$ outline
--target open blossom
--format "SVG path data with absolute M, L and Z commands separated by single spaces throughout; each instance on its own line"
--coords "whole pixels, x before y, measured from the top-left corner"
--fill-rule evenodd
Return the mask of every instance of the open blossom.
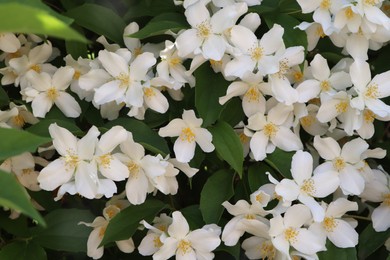
M 74 73 L 74 69 L 69 67 L 62 67 L 55 72 L 53 76 L 47 73 L 43 72 L 39 74 L 33 70 L 27 71 L 26 77 L 31 85 L 23 90 L 22 91 L 24 98 L 27 102 L 32 102 L 32 108 L 34 116 L 39 117 L 44 117 L 54 104 L 68 117 L 76 118 L 81 115 L 81 110 L 80 106 L 77 102 L 66 90 L 69 86 L 73 78 Z
M 208 153 L 213 151 L 215 148 L 211 142 L 212 140 L 212 136 L 210 132 L 206 129 L 201 127 L 203 120 L 196 117 L 194 110 L 184 110 L 183 115 L 182 114 L 183 119 L 175 119 L 170 122 L 167 126 L 160 128 L 159 132 L 158 132 L 160 136 L 165 137 L 169 136 L 170 137 L 179 136 L 176 140 L 174 144 L 174 150 L 176 159 L 180 162 L 189 162 L 194 156 L 196 144 L 197 143 L 203 151 Z
M 220 237 L 221 229 L 216 224 L 206 225 L 200 229 L 190 231 L 188 223 L 180 211 L 176 211 L 172 213 L 172 223 L 168 228 L 167 232 L 168 236 L 164 238 L 161 237 L 162 246 L 159 249 L 153 256 L 153 260 L 164 260 L 176 255 L 177 259 L 187 259 L 191 260 L 200 259 L 209 260 L 213 259 L 214 255 L 212 251 L 216 249 L 220 244 Z

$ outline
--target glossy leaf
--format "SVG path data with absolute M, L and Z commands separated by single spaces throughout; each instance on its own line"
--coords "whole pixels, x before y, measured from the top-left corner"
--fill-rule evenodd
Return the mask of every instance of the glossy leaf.
M 166 204 L 160 201 L 156 200 L 146 200 L 143 204 L 139 205 L 132 205 L 126 208 L 119 213 L 112 219 L 110 221 L 108 225 L 101 245 L 104 245 L 110 242 L 127 239 L 131 237 L 135 232 L 139 226 L 140 221 L 145 220 L 149 222 L 153 220 L 153 219 L 162 209 L 166 208 Z
M 219 121 L 215 126 L 209 129 L 213 136 L 213 143 L 218 153 L 224 160 L 228 162 L 231 167 L 242 177 L 242 171 L 244 158 L 243 155 L 243 150 L 242 145 L 238 136 L 230 125 L 223 121 Z
M 44 249 L 36 243 L 27 241 L 26 242 L 20 241 L 19 241 L 8 244 L 1 249 L 0 254 L 0 259 L 2 260 L 6 260 L 10 259 L 15 260 L 23 260 L 30 259 L 39 260 L 43 260 L 47 259 L 46 253 Z
M 333 259 L 342 260 L 353 260 L 357 259 L 357 257 L 356 248 L 340 248 L 336 247 L 333 243 L 331 243 L 328 239 L 326 245 L 327 250 L 322 252 L 317 253 L 320 260 L 335 260 Z
M 386 231 L 382 232 L 376 232 L 373 228 L 372 224 L 370 223 L 363 231 L 359 237 L 358 251 L 358 255 L 360 259 L 365 259 L 369 256 L 385 243 L 385 242 L 390 236 L 390 228 Z
M 212 174 L 207 180 L 201 192 L 200 204 L 199 208 L 202 213 L 203 218 L 206 224 L 218 223 L 224 210 L 224 208 L 221 204 L 225 201 L 229 200 L 234 194 L 233 184 L 234 174 L 227 170 L 221 170 Z
M 203 126 L 206 127 L 214 123 L 218 119 L 221 112 L 223 108 L 223 106 L 219 104 L 219 97 L 225 95 L 229 82 L 225 80 L 221 73 L 216 74 L 213 70 L 208 62 L 206 62 L 195 71 L 194 75 L 196 79 L 195 94 L 195 105 L 199 114 L 203 119 Z
M 239 122 L 243 121 L 246 117 L 243 111 L 242 104 L 242 100 L 239 98 L 233 98 L 227 102 L 220 114 L 220 119 L 226 122 L 232 126 L 233 127 L 235 127 Z
M 1 185 L 0 192 L 0 204 L 1 206 L 16 210 L 28 216 L 37 221 L 40 225 L 45 226 L 45 222 L 41 216 L 38 212 L 33 206 L 31 202 L 28 194 L 24 187 L 21 186 L 13 174 L 8 173 L 4 171 L 0 170 L 0 181 Z
M 111 10 L 105 7 L 99 5 L 91 4 L 86 3 L 82 5 L 68 11 L 64 14 L 74 19 L 77 24 L 99 35 L 103 35 L 107 38 L 119 44 L 123 44 L 123 31 L 126 25 L 122 18 L 117 14 Z
M 292 179 L 291 170 L 290 172 L 291 166 L 292 156 L 296 153 L 294 152 L 287 152 L 283 151 L 278 148 L 276 148 L 274 152 L 270 154 L 269 153 L 264 161 L 274 169 L 280 173 L 283 177 L 287 178 Z
M 47 228 L 32 228 L 31 231 L 33 237 L 33 241 L 46 248 L 60 251 L 77 252 L 87 252 L 87 240 L 91 230 L 91 228 L 81 224 L 79 226 L 79 222 L 91 223 L 93 221 L 94 217 L 90 211 L 77 209 L 58 209 L 49 213 L 44 217 L 47 224 Z
M 201 228 L 205 225 L 205 222 L 203 220 L 201 211 L 199 205 L 193 205 L 180 209 L 180 211 L 186 219 L 189 225 L 191 231 L 192 230 L 193 230 Z
M 165 140 L 161 137 L 147 125 L 141 121 L 135 119 L 129 118 L 121 118 L 114 120 L 104 126 L 108 129 L 116 125 L 120 125 L 132 133 L 135 141 L 141 143 L 146 149 L 155 153 L 159 153 L 163 156 L 169 155 L 169 149 L 167 144 Z
M 267 177 L 266 172 L 272 172 L 273 170 L 270 166 L 262 162 L 251 165 L 248 170 L 248 182 L 251 192 L 255 192 L 257 190 L 263 185 L 270 182 L 269 181 L 268 176 Z
M 4 32 L 27 33 L 41 34 L 69 40 L 73 40 L 83 42 L 88 42 L 81 34 L 69 27 L 67 23 L 50 13 L 45 9 L 36 7 L 36 6 L 15 2 L 6 2 L 4 3 L 0 3 L 0 31 Z
M 0 86 L 0 107 L 5 106 L 9 104 L 9 98 L 6 92 L 2 86 Z
M 42 119 L 37 123 L 27 128 L 26 131 L 27 131 L 33 134 L 45 137 L 50 137 L 50 134 L 48 129 L 51 124 L 55 123 L 58 125 L 67 129 L 72 133 L 76 135 L 80 135 L 84 132 L 73 123 L 66 121 L 51 119 Z

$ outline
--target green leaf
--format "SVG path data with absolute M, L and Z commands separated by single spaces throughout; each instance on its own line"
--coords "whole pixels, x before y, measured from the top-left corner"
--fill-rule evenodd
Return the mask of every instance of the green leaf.
M 59 19 L 58 15 L 54 16 L 45 9 L 22 3 L 13 2 L 5 3 L 0 3 L 0 31 L 4 32 L 25 33 L 30 33 L 47 35 L 64 39 L 84 42 L 88 42 L 81 34 L 69 27 L 67 23 Z
M 224 208 L 221 204 L 225 201 L 229 200 L 234 194 L 233 183 L 234 178 L 234 174 L 228 170 L 222 169 L 212 174 L 207 180 L 201 192 L 200 203 L 199 207 L 202 214 L 204 220 L 206 224 L 218 223 L 224 210 Z
M 8 105 L 10 101 L 8 96 L 3 87 L 1 85 L 0 88 L 0 107 Z
M 199 114 L 203 119 L 203 126 L 206 127 L 214 123 L 218 119 L 221 112 L 223 108 L 223 106 L 219 104 L 219 97 L 225 95 L 227 88 L 229 84 L 224 78 L 221 73 L 215 73 L 208 62 L 206 62 L 195 71 L 194 75 L 196 79 L 195 94 L 195 105 Z
M 44 217 L 47 224 L 47 228 L 32 228 L 31 232 L 33 236 L 33 241 L 46 248 L 47 248 L 59 251 L 78 252 L 87 252 L 87 240 L 91 230 L 91 228 L 81 224 L 79 226 L 79 222 L 84 222 L 89 223 L 93 221 L 94 217 L 90 211 L 77 209 L 58 209 L 49 213 Z
M 168 29 L 174 32 L 178 32 L 179 30 L 189 28 L 186 21 L 185 16 L 177 13 L 165 13 L 155 17 L 144 27 L 137 32 L 129 35 L 129 37 L 142 39 L 153 36 L 164 34 Z
M 130 118 L 118 118 L 118 119 L 111 121 L 104 126 L 108 129 L 116 125 L 120 125 L 122 126 L 133 134 L 134 141 L 141 143 L 146 149 L 155 153 L 160 153 L 163 157 L 170 153 L 166 141 L 148 126 L 142 122 L 138 120 Z
M 278 148 L 276 148 L 274 152 L 270 154 L 269 153 L 264 161 L 274 169 L 280 173 L 283 177 L 290 179 L 292 179 L 291 170 L 290 172 L 291 166 L 292 156 L 296 153 L 294 152 L 285 152 Z
M 229 100 L 224 107 L 220 115 L 220 120 L 226 121 L 228 123 L 233 127 L 235 127 L 239 122 L 243 121 L 246 117 L 243 111 L 242 104 L 242 100 L 239 98 L 234 98 L 230 100 Z
M 167 207 L 163 202 L 156 200 L 146 200 L 143 204 L 139 205 L 132 205 L 126 208 L 119 213 L 112 219 L 110 221 L 106 229 L 101 245 L 104 245 L 110 242 L 127 239 L 133 236 L 133 235 L 139 226 L 140 221 L 145 220 L 149 222 L 163 209 Z
M 336 247 L 333 243 L 328 240 L 327 241 L 326 246 L 327 250 L 318 253 L 318 256 L 320 260 L 335 260 L 333 259 L 342 260 L 352 260 L 357 259 L 356 248 L 352 247 L 353 248 L 340 248 Z
M 193 230 L 201 228 L 205 225 L 205 222 L 203 221 L 202 214 L 200 210 L 199 205 L 193 205 L 180 209 L 180 211 L 186 219 L 189 225 L 191 231 L 192 230 Z
M 227 246 L 222 243 L 220 245 L 215 251 L 218 252 L 225 252 L 233 256 L 233 259 L 240 259 L 240 244 L 239 241 L 236 245 L 232 246 Z M 223 258 L 226 259 L 226 258 L 227 257 Z
M 119 44 L 123 44 L 123 32 L 126 25 L 122 18 L 110 9 L 94 4 L 89 4 L 87 3 L 82 5 L 68 11 L 64 14 L 74 19 L 77 24 L 99 35 L 103 35 L 109 39 Z
M 284 28 L 284 32 L 283 39 L 286 46 L 286 47 L 297 46 L 302 46 L 307 47 L 307 36 L 305 31 L 301 31 L 300 29 L 296 28 L 294 29 L 295 26 L 300 24 L 300 21 L 290 15 L 282 13 L 276 15 L 274 14 L 264 16 L 264 18 L 269 28 L 273 28 L 271 27 L 275 24 L 279 24 Z
M 243 154 L 243 149 L 242 145 L 238 136 L 234 130 L 230 125 L 223 121 L 219 121 L 215 126 L 209 129 L 213 136 L 213 143 L 215 146 L 216 150 L 221 157 L 231 165 L 234 170 L 242 177 L 242 173 L 244 157 Z
M 2 248 L 0 252 L 0 260 L 23 260 L 30 259 L 39 260 L 43 260 L 47 259 L 46 253 L 44 249 L 40 246 L 37 244 L 33 242 L 25 242 L 17 241 L 19 242 L 14 242 L 7 245 Z
M 41 216 L 38 212 L 33 206 L 30 200 L 29 196 L 27 192 L 18 182 L 14 175 L 1 170 L 0 171 L 0 181 L 1 185 L 0 194 L 0 204 L 1 206 L 16 210 L 28 216 L 37 221 L 40 225 L 45 226 L 45 222 Z
M 267 177 L 266 172 L 272 172 L 273 170 L 270 166 L 262 162 L 251 165 L 248 170 L 248 181 L 251 192 L 255 192 L 257 190 L 263 185 L 270 182 L 269 181 L 268 176 Z
M 390 228 L 386 231 L 382 232 L 376 232 L 373 228 L 372 223 L 370 223 L 364 230 L 359 237 L 358 251 L 358 255 L 360 259 L 365 259 L 369 256 L 385 243 L 385 242 L 390 236 Z
M 28 237 L 30 233 L 29 234 L 29 230 L 27 226 L 27 219 L 26 217 L 22 215 L 15 219 L 12 219 L 9 217 L 10 213 L 9 211 L 4 211 L 0 212 L 0 228 L 5 230 L 7 233 L 12 234 L 19 237 Z
M 88 49 L 86 44 L 74 41 L 66 41 L 65 44 L 67 54 L 69 54 L 76 60 L 80 57 L 86 58 L 88 53 Z
M 50 134 L 48 129 L 51 124 L 56 123 L 57 123 L 57 125 L 67 129 L 72 133 L 76 135 L 80 135 L 84 132 L 74 124 L 70 122 L 66 121 L 59 120 L 53 119 L 42 119 L 37 123 L 27 128 L 26 127 L 26 131 L 30 132 L 30 133 L 44 137 L 50 137 Z
M 142 0 L 137 2 L 137 4 L 130 7 L 126 14 L 124 18 L 126 20 L 134 20 L 134 18 L 136 18 L 146 16 L 150 16 L 154 17 L 159 15 L 162 13 L 172 12 L 176 10 L 179 10 L 180 7 L 176 6 L 175 5 L 172 0 Z

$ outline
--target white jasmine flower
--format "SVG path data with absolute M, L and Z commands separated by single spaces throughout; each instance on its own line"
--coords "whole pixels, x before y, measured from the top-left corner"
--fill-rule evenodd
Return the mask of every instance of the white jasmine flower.
M 4 52 L 11 53 L 13 53 L 17 51 L 21 46 L 21 44 L 19 40 L 15 35 L 14 33 L 13 33 L 4 32 L 0 33 L 0 50 Z
M 68 117 L 77 118 L 81 113 L 81 108 L 75 99 L 65 91 L 69 86 L 74 74 L 74 69 L 69 67 L 59 68 L 52 77 L 47 73 L 43 72 L 39 74 L 33 70 L 27 72 L 26 77 L 31 84 L 31 85 L 23 90 L 24 99 L 28 102 L 32 102 L 32 108 L 34 116 L 44 118 L 46 114 L 54 104 Z
M 212 136 L 210 132 L 206 129 L 201 127 L 203 120 L 196 117 L 193 110 L 184 110 L 182 117 L 184 119 L 173 119 L 167 126 L 160 128 L 159 135 L 163 137 L 170 137 L 179 136 L 176 140 L 174 144 L 174 150 L 176 159 L 180 162 L 185 163 L 190 161 L 194 157 L 196 142 L 203 151 L 208 153 L 213 151 L 215 148 L 211 142 L 212 140 Z

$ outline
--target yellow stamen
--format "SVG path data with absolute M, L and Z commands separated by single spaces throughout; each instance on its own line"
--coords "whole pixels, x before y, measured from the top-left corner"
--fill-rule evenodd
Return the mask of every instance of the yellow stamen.
M 339 102 L 341 103 L 336 104 L 336 111 L 339 113 L 345 113 L 347 110 L 348 106 L 348 102 L 344 101 Z
M 260 247 L 260 255 L 262 259 L 265 259 L 270 260 L 274 259 L 276 254 L 276 250 L 271 241 L 266 241 L 262 243 Z
M 318 25 L 317 29 L 316 30 L 316 34 L 321 38 L 327 37 L 326 36 L 326 34 L 325 34 L 321 25 Z
M 383 202 L 385 206 L 390 207 L 390 193 L 386 193 L 388 194 L 384 194 L 383 197 L 384 198 Z
M 311 115 L 307 115 L 307 116 L 301 118 L 300 121 L 301 125 L 304 127 L 310 127 L 315 121 L 315 117 Z
M 59 95 L 58 90 L 56 88 L 52 87 L 51 88 L 47 90 L 46 94 L 49 99 L 53 101 L 57 99 Z
M 110 164 L 112 159 L 112 155 L 108 153 L 100 156 L 99 157 L 100 165 L 105 168 L 110 168 Z
M 364 119 L 366 123 L 372 123 L 375 119 L 375 114 L 370 110 L 364 110 L 363 115 Z
M 379 95 L 378 88 L 377 84 L 372 84 L 368 87 L 367 88 L 364 93 L 364 97 L 367 99 L 377 99 Z
M 210 59 L 209 61 L 212 66 L 217 66 L 218 67 L 222 66 L 222 60 L 216 60 Z
M 195 141 L 195 135 L 193 131 L 192 132 L 191 128 L 187 127 L 185 128 L 183 128 L 181 133 L 180 135 L 180 139 L 183 141 L 188 141 L 186 142 L 191 143 Z
M 19 127 L 23 127 L 25 125 L 25 121 L 24 117 L 20 114 L 17 114 L 19 115 L 13 117 L 11 120 L 13 124 Z
M 75 70 L 73 77 L 74 80 L 78 80 L 80 78 L 81 74 L 81 72 L 77 70 Z
M 149 88 L 144 88 L 143 91 L 144 91 L 144 95 L 148 98 L 154 97 L 156 95 L 155 91 L 151 88 L 147 87 Z
M 255 219 L 255 216 L 252 214 L 247 214 L 245 217 L 246 219 L 251 220 Z
M 295 230 L 295 229 L 291 227 L 289 228 L 284 231 L 284 235 L 285 239 L 291 243 L 293 243 L 297 241 L 297 237 L 299 233 L 299 231 Z
M 31 69 L 37 72 L 38 73 L 42 72 L 41 71 L 41 66 L 36 64 L 31 66 L 30 65 L 30 69 Z
M 246 136 L 243 132 L 239 134 L 239 138 L 241 143 L 244 144 L 248 143 L 249 142 L 249 138 L 250 137 Z
M 140 166 L 136 163 L 132 161 L 131 162 L 127 164 L 127 167 L 132 178 L 138 178 L 138 175 L 140 170 Z
M 269 123 L 265 125 L 263 130 L 265 135 L 268 137 L 274 137 L 278 131 L 278 127 L 274 124 L 273 123 Z
M 129 75 L 123 72 L 119 74 L 116 78 L 116 79 L 120 81 L 120 87 L 122 88 L 126 88 L 128 87 L 130 82 Z
M 331 90 L 331 85 L 329 81 L 327 80 L 325 80 L 320 83 L 320 87 L 323 92 L 327 92 Z
M 320 3 L 320 8 L 325 9 L 329 9 L 331 5 L 331 0 L 322 0 L 321 5 Z
M 354 13 L 351 8 L 352 7 L 347 7 L 344 12 L 347 19 L 352 19 L 354 17 Z
M 169 59 L 169 65 L 173 67 L 174 67 L 179 64 L 181 64 L 181 59 L 180 59 L 176 57 L 177 58 L 173 58 Z
M 313 195 L 316 190 L 314 184 L 314 180 L 310 179 L 306 179 L 305 181 L 304 179 L 302 186 L 301 184 L 300 190 L 308 195 L 313 196 Z
M 77 167 L 78 164 L 80 160 L 79 160 L 78 156 L 71 153 L 69 153 L 64 157 L 63 157 L 65 161 L 65 165 L 69 167 L 73 168 Z
M 302 72 L 298 71 L 293 74 L 293 75 L 295 82 L 299 82 L 302 81 L 303 77 L 304 76 Z
M 111 205 L 107 207 L 104 210 L 104 215 L 107 216 L 108 220 L 112 219 L 115 216 L 120 212 L 120 210 L 117 206 L 113 205 Z
M 244 96 L 248 102 L 253 102 L 251 101 L 257 102 L 259 101 L 260 91 L 255 87 L 250 87 L 248 91 L 246 92 Z
M 103 238 L 104 234 L 105 236 L 106 226 L 102 227 L 101 227 L 99 231 L 99 237 L 102 238 Z
M 211 32 L 211 28 L 210 24 L 206 21 L 203 22 L 197 26 L 197 34 L 200 38 L 205 39 L 206 39 L 210 36 Z
M 141 54 L 143 53 L 142 49 L 138 47 L 136 48 L 134 48 L 132 55 L 133 53 L 134 57 L 136 57 Z
M 153 243 L 155 248 L 159 248 L 164 245 L 163 244 L 161 241 L 159 236 L 157 234 L 153 240 Z
M 258 61 L 263 57 L 263 53 L 264 51 L 262 47 L 254 47 L 249 50 L 250 54 L 251 57 L 253 61 Z
M 333 232 L 336 227 L 337 227 L 337 223 L 333 217 L 325 217 L 322 224 L 324 228 L 327 232 Z
M 342 157 L 338 157 L 334 159 L 333 162 L 333 167 L 338 171 L 340 171 L 344 169 L 346 165 L 346 164 L 343 158 Z
M 183 240 L 179 240 L 181 241 L 179 242 L 177 247 L 181 254 L 181 255 L 185 255 L 186 253 L 190 251 L 191 245 L 191 243 L 187 240 L 181 239 Z

